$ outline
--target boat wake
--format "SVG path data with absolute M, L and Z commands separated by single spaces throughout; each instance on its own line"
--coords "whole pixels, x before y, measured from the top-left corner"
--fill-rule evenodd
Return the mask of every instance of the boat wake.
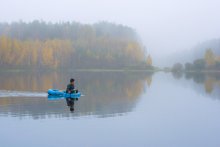
M 0 97 L 47 97 L 47 93 L 43 92 L 38 92 L 24 91 L 14 91 L 4 90 L 0 90 Z

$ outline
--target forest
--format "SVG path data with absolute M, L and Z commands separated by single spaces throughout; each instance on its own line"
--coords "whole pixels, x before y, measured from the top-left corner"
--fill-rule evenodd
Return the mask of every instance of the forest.
M 174 64 L 172 68 L 172 72 L 180 72 L 185 71 L 189 72 L 194 71 L 220 71 L 220 57 L 217 53 L 213 52 L 213 50 L 209 48 L 210 49 L 206 49 L 205 53 L 203 58 L 199 58 L 194 60 L 192 63 L 188 62 L 186 62 L 184 66 L 180 63 L 178 63 Z
M 186 63 L 185 66 L 185 70 L 189 71 L 192 70 L 216 70 L 216 71 L 220 70 L 220 56 L 214 52 L 213 51 L 212 49 L 207 49 L 205 53 L 203 58 L 200 58 L 193 61 L 193 63 Z
M 146 54 L 136 32 L 132 28 L 125 26 L 106 22 L 102 22 L 94 24 L 82 24 L 75 22 L 66 22 L 54 23 L 39 21 L 36 20 L 28 23 L 20 21 L 21 22 L 5 23 L 0 23 L 0 66 L 2 69 L 7 68 L 20 68 L 43 69 L 56 69 L 60 68 L 79 69 L 97 68 L 104 69 L 115 69 L 129 67 L 140 67 L 145 68 L 152 67 L 152 60 L 151 56 Z

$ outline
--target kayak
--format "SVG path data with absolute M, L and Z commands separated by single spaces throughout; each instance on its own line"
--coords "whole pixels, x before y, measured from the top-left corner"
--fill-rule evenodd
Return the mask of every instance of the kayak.
M 60 96 L 48 95 L 47 99 L 48 97 L 48 100 L 56 100 L 69 99 L 66 97 Z M 72 97 L 70 98 L 77 101 L 79 98 L 80 97 Z
M 55 89 L 49 89 L 48 92 L 48 96 L 53 97 L 57 97 L 72 98 L 80 98 L 81 97 L 81 93 L 80 92 L 76 93 L 73 93 L 69 94 L 71 93 L 66 93 L 66 91 L 62 91 Z

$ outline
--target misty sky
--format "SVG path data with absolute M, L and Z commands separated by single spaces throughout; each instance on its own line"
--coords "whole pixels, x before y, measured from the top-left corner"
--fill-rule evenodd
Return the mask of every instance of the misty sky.
M 1 0 L 0 4 L 0 22 L 8 21 L 7 22 L 22 20 L 27 21 L 31 21 L 36 19 L 55 22 L 60 21 L 78 21 L 84 23 L 95 23 L 103 20 L 122 24 L 130 26 L 136 29 L 148 51 L 155 57 L 159 57 L 171 54 L 175 52 L 184 50 L 185 49 L 189 49 L 198 43 L 207 40 L 215 38 L 220 38 L 220 0 L 110 0 L 108 1 L 102 0 L 30 0 Z

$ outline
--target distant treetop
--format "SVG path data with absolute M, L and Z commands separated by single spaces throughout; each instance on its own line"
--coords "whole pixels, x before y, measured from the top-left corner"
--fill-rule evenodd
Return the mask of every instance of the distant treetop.
M 137 37 L 136 33 L 132 28 L 125 26 L 107 22 L 102 22 L 96 23 L 92 25 L 86 24 L 81 24 L 77 22 L 64 22 L 54 23 L 35 20 L 31 22 L 27 23 L 22 21 L 9 23 L 0 23 L 0 35 L 4 35 L 9 37 L 18 39 L 22 40 L 31 39 L 45 40 L 48 39 L 65 39 L 76 40 L 80 38 L 97 37 L 101 37 L 105 36 L 117 38 L 121 38 L 131 40 L 136 40 L 137 42 Z

